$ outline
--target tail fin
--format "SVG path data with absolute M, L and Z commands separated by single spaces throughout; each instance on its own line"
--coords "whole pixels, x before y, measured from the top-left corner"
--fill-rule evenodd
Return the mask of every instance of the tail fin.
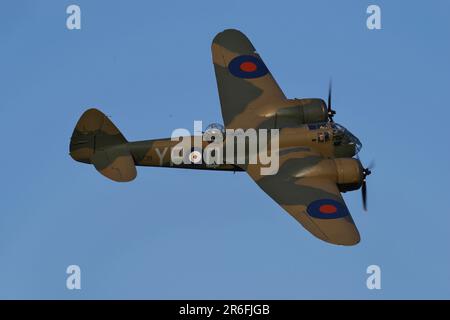
M 100 111 L 96 109 L 89 109 L 83 113 L 77 123 L 71 138 L 70 147 L 70 155 L 76 161 L 93 164 L 98 171 L 105 176 L 115 181 L 124 182 L 133 180 L 137 174 L 133 158 L 128 149 L 127 141 L 114 124 Z

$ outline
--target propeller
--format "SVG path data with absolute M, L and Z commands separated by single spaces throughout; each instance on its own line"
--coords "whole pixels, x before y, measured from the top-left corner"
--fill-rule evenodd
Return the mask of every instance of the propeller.
M 332 80 L 330 79 L 328 91 L 328 96 L 327 111 L 328 117 L 330 122 L 334 122 L 333 119 L 333 118 L 336 113 L 336 111 L 332 109 L 331 97 L 332 95 Z
M 366 177 L 370 175 L 372 173 L 371 168 L 372 170 L 374 166 L 374 162 L 372 161 L 370 165 L 367 167 L 365 169 L 364 167 L 362 172 L 363 176 L 361 191 L 362 191 L 362 197 L 363 207 L 364 211 L 367 211 L 367 186 Z

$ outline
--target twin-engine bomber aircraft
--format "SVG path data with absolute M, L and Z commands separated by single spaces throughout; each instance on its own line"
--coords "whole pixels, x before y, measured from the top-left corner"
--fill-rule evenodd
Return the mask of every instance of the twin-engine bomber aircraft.
M 287 99 L 248 38 L 238 30 L 229 29 L 217 34 L 212 43 L 212 55 L 225 129 L 279 129 L 279 171 L 273 175 L 261 175 L 261 164 L 233 164 L 227 163 L 211 166 L 191 158 L 191 163 L 173 164 L 170 152 L 161 155 L 160 150 L 173 147 L 179 142 L 166 139 L 128 142 L 113 123 L 99 110 L 89 109 L 80 118 L 71 137 L 70 154 L 74 160 L 94 165 L 101 174 L 115 181 L 132 181 L 136 176 L 136 166 L 157 166 L 181 168 L 238 171 L 246 171 L 255 182 L 274 200 L 316 237 L 330 243 L 341 245 L 356 245 L 360 240 L 360 235 L 340 193 L 362 188 L 363 205 L 366 210 L 366 178 L 371 172 L 368 168 L 364 168 L 358 158 L 354 158 L 362 147 L 360 141 L 346 129 L 332 120 L 335 113 L 331 106 L 331 84 L 328 93 L 328 103 L 321 99 Z M 211 125 L 207 130 L 224 130 L 220 125 Z M 210 142 L 203 141 L 201 146 L 206 147 Z M 190 136 L 186 139 L 195 139 Z

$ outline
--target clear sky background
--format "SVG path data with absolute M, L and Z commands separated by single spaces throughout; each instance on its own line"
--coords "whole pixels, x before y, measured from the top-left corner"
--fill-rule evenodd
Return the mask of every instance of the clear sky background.
M 448 1 L 92 1 L 21 1 L 2 1 L 0 13 L 0 134 L 1 138 L 0 231 L 0 298 L 136 298 L 165 299 L 230 298 L 261 299 L 334 298 L 341 299 L 450 298 L 449 165 L 450 25 Z M 257 187 L 245 173 L 194 171 L 139 167 L 137 180 L 120 185 L 103 177 L 91 166 L 72 161 L 68 153 L 69 140 L 76 122 L 84 110 L 94 106 L 107 113 L 130 141 L 169 136 L 174 128 L 192 128 L 194 120 L 221 122 L 221 114 L 209 47 L 215 34 L 227 28 L 238 28 L 248 35 L 288 97 L 326 97 L 329 76 L 333 76 L 335 120 L 348 128 L 363 141 L 362 162 L 377 162 L 369 181 L 369 213 L 363 212 L 360 191 L 344 195 L 362 236 L 361 243 L 354 247 L 336 247 L 314 238 Z M 69 31 L 66 27 L 66 8 L 70 4 L 79 4 L 82 11 L 82 30 Z M 372 32 L 366 28 L 367 5 L 378 4 L 382 11 L 382 30 Z M 81 266 L 82 290 L 66 290 L 66 267 L 72 264 Z M 373 263 L 382 267 L 381 290 L 366 289 L 366 268 Z

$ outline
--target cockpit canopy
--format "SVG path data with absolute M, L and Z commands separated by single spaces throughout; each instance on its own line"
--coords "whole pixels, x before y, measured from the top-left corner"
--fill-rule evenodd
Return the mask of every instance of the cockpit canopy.
M 222 132 L 223 133 L 225 133 L 225 129 L 223 125 L 219 123 L 213 123 L 209 124 L 206 128 L 205 132 L 209 130 L 218 130 Z
M 342 145 L 353 144 L 355 147 L 355 154 L 359 153 L 362 147 L 362 144 L 359 139 L 343 126 L 337 123 L 334 122 L 330 124 L 333 129 L 333 131 L 334 141 L 335 145 L 339 143 L 344 144 Z
M 350 148 L 354 149 L 354 153 L 355 155 L 360 152 L 361 148 L 362 148 L 362 144 L 359 139 L 343 126 L 335 122 L 322 122 L 320 123 L 308 124 L 308 128 L 311 130 L 317 130 L 321 129 L 328 130 L 332 129 L 333 141 L 334 145 L 336 146 L 338 150 L 344 148 Z
M 211 124 L 207 126 L 203 135 L 206 141 L 212 141 L 216 139 L 218 137 L 222 137 L 222 139 L 225 135 L 225 129 L 223 125 L 218 123 L 211 123 Z

